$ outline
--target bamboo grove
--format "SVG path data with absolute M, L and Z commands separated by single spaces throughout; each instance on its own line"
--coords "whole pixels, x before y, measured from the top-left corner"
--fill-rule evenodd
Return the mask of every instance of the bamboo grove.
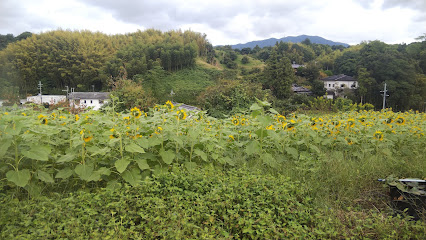
M 195 65 L 195 57 L 204 57 L 212 46 L 206 39 L 205 35 L 190 31 L 175 31 L 163 32 L 151 29 L 123 35 L 107 35 L 99 32 L 58 30 L 33 35 L 21 41 L 10 44 L 0 52 L 0 83 L 9 91 L 15 87 L 19 87 L 19 92 L 22 96 L 35 93 L 38 81 L 42 81 L 46 93 L 58 95 L 65 86 L 74 87 L 80 91 L 88 91 L 93 84 L 96 90 L 106 89 L 107 80 L 122 74 L 125 68 L 130 78 L 136 74 L 142 74 L 158 65 L 167 70 L 172 71 Z

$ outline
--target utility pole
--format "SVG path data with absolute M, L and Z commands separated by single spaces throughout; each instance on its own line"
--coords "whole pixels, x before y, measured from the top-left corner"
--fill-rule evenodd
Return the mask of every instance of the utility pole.
M 61 90 L 65 92 L 66 92 L 66 96 L 68 99 L 69 87 L 68 86 L 64 86 L 66 87 L 66 90 Z
M 170 94 L 173 102 L 173 95 L 174 95 L 176 94 L 172 91 L 174 90 L 172 89 Z
M 94 92 L 94 89 L 95 85 L 92 85 L 92 92 Z
M 385 109 L 386 105 L 386 97 L 390 95 L 387 95 L 387 88 L 386 88 L 387 86 L 385 82 L 384 87 L 384 91 L 379 91 L 384 94 L 382 94 L 383 96 L 383 110 Z
M 43 104 L 42 99 L 42 87 L 43 83 L 42 85 L 41 81 L 39 81 L 38 86 L 40 93 L 39 91 L 40 97 L 40 104 Z

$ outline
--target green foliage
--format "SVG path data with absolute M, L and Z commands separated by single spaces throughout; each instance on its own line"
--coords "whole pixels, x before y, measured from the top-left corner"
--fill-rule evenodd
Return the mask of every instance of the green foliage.
M 241 63 L 244 64 L 250 63 L 249 62 L 249 58 L 246 56 L 245 56 L 241 59 Z
M 56 195 L 30 200 L 12 200 L 4 195 L 0 195 L 0 201 L 2 205 L 0 217 L 0 237 L 6 239 L 66 238 L 71 239 L 92 238 L 101 239 L 152 239 L 156 238 L 183 239 L 191 238 L 202 239 L 234 238 L 241 239 L 269 239 L 302 238 L 306 239 L 357 238 L 365 237 L 372 238 L 413 238 L 420 239 L 425 237 L 424 226 L 421 222 L 410 222 L 405 219 L 388 217 L 376 212 L 336 211 L 319 208 L 304 185 L 282 176 L 272 176 L 248 169 L 233 170 L 225 172 L 210 168 L 200 169 L 189 172 L 180 167 L 173 167 L 170 173 L 157 175 L 135 187 L 124 186 L 113 189 L 97 189 L 91 193 L 82 191 L 70 194 Z
M 208 88 L 198 97 L 198 101 L 201 105 L 207 111 L 210 116 L 215 117 L 222 118 L 231 114 L 240 113 L 248 109 L 251 104 L 255 102 L 255 98 L 267 100 L 269 96 L 267 91 L 262 90 L 260 84 L 252 83 L 246 83 L 234 80 L 222 80 L 217 84 Z
M 174 101 L 192 105 L 201 105 L 197 98 L 207 87 L 214 85 L 219 77 L 220 71 L 213 69 L 208 69 L 196 66 L 196 67 L 189 69 L 185 69 L 174 72 L 169 72 L 165 71 L 160 68 L 155 68 L 144 74 L 137 75 L 134 77 L 135 81 L 140 82 L 146 91 L 152 93 L 152 96 L 159 102 L 165 102 L 170 99 Z M 172 89 L 174 94 L 170 95 Z
M 18 41 L 23 40 L 29 37 L 31 37 L 32 33 L 28 32 L 24 32 L 19 35 L 15 37 L 11 34 L 4 35 L 0 34 L 0 51 L 7 47 L 8 44 Z
M 391 213 L 383 203 L 389 200 L 376 180 L 390 174 L 424 179 L 426 146 L 424 113 L 381 111 L 353 111 L 311 116 L 300 114 L 281 115 L 266 101 L 257 100 L 250 108 L 251 113 L 234 115 L 226 119 L 217 119 L 207 116 L 202 112 L 188 112 L 178 110 L 170 102 L 152 109 L 145 115 L 136 107 L 127 112 L 116 113 L 110 106 L 103 112 L 90 112 L 74 115 L 60 109 L 50 112 L 31 109 L 16 109 L 0 113 L 0 238 L 90 238 L 200 238 L 310 238 L 314 239 L 379 238 L 424 238 L 424 223 L 389 217 Z M 343 99 L 334 103 L 334 107 L 343 109 L 357 107 Z M 108 192 L 101 188 L 116 189 Z M 133 188 L 123 186 L 129 183 Z
M 374 106 L 373 105 L 368 103 L 362 104 L 357 104 L 352 102 L 352 100 L 343 98 L 338 98 L 334 100 L 325 98 L 323 97 L 317 97 L 310 101 L 308 105 L 303 107 L 304 109 L 309 110 L 313 110 L 323 112 L 335 112 L 344 111 L 342 112 L 350 111 L 373 110 Z
M 279 99 L 288 98 L 291 94 L 291 85 L 294 81 L 295 77 L 294 72 L 291 66 L 289 59 L 284 57 L 279 57 L 276 49 L 274 49 L 271 56 L 268 61 L 263 73 L 264 75 L 263 86 L 271 90 L 272 94 Z
M 60 30 L 37 34 L 20 41 L 11 44 L 5 49 L 0 52 L 0 78 L 8 82 L 10 86 L 18 86 L 21 95 L 34 94 L 37 90 L 36 85 L 40 80 L 44 85 L 43 93 L 52 94 L 59 94 L 67 86 L 76 88 L 80 91 L 88 91 L 94 84 L 96 90 L 106 89 L 109 77 L 117 77 L 125 68 L 130 79 L 137 74 L 144 73 L 156 66 L 156 61 L 165 69 L 171 71 L 194 66 L 196 56 L 205 58 L 212 49 L 204 35 L 190 31 L 175 31 L 163 32 L 150 29 L 143 32 L 140 31 L 125 35 L 109 35 L 87 31 L 66 31 Z
M 144 74 L 148 70 L 152 69 L 156 66 L 154 62 L 159 61 L 162 68 L 169 71 L 181 69 L 194 66 L 198 51 L 197 46 L 195 42 L 184 43 L 183 41 L 175 41 L 177 39 L 159 36 L 163 38 L 163 41 L 151 42 L 139 42 L 137 41 L 124 47 L 117 52 L 115 57 L 107 63 L 106 70 L 107 73 L 117 77 L 117 74 L 123 66 L 127 70 L 129 78 L 134 78 L 132 77 L 138 74 Z M 183 38 L 186 36 L 179 36 L 179 38 Z
M 109 83 L 113 86 L 112 87 L 113 91 L 111 92 L 112 98 L 117 98 L 118 102 L 114 106 L 117 111 L 123 111 L 131 108 L 132 107 L 137 107 L 141 109 L 148 110 L 148 108 L 153 106 L 156 100 L 151 96 L 150 92 L 147 92 L 142 86 L 142 85 L 132 80 L 127 79 L 124 77 L 119 77 Z M 110 102 L 109 105 L 113 105 L 113 102 Z

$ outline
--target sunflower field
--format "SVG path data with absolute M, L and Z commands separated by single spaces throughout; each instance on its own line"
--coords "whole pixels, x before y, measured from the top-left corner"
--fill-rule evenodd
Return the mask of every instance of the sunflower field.
M 113 104 L 101 111 L 89 111 L 73 115 L 64 108 L 50 111 L 33 108 L 11 108 L 0 113 L 0 204 L 5 207 L 0 208 L 0 237 L 11 239 L 45 237 L 138 239 L 142 236 L 188 238 L 305 238 L 309 239 L 328 238 L 423 238 L 426 227 L 422 222 L 411 222 L 404 218 L 393 218 L 388 203 L 387 189 L 376 179 L 390 176 L 426 179 L 426 114 L 417 112 L 369 111 L 354 111 L 329 114 L 304 115 L 295 113 L 284 116 L 271 108 L 269 103 L 259 101 L 251 106 L 248 114 L 235 115 L 225 119 L 216 119 L 202 112 L 188 112 L 169 102 L 163 105 L 158 105 L 146 112 L 134 107 L 125 112 L 115 112 Z M 75 226 L 68 230 L 63 226 Z
M 417 112 L 396 113 L 390 110 L 378 112 L 374 111 L 348 112 L 333 115 L 311 116 L 292 114 L 288 116 L 280 115 L 265 102 L 253 103 L 250 115 L 236 115 L 224 120 L 215 119 L 202 112 L 187 112 L 168 102 L 164 105 L 155 107 L 147 113 L 133 107 L 129 112 L 116 113 L 112 107 L 104 112 L 91 111 L 78 115 L 74 115 L 60 109 L 50 112 L 28 109 L 18 109 L 0 114 L 0 179 L 6 179 L 8 184 L 29 188 L 64 182 L 81 183 L 114 184 L 123 181 L 133 186 L 140 184 L 141 180 L 158 172 L 164 172 L 173 164 L 179 164 L 190 170 L 206 164 L 224 168 L 246 165 L 266 168 L 273 172 L 283 172 L 292 166 L 308 175 L 319 170 L 326 163 L 332 161 L 349 161 L 357 164 L 374 159 L 404 172 L 381 172 L 383 178 L 387 174 L 410 174 L 414 177 L 424 178 L 426 147 L 425 133 L 426 125 L 426 114 Z M 415 168 L 410 169 L 411 164 L 417 164 Z

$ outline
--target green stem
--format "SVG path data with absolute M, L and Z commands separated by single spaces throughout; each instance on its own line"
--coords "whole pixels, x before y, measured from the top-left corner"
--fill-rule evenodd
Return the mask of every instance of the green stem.
M 123 159 L 123 146 L 122 137 L 121 133 L 119 133 L 120 139 L 120 151 L 121 159 Z
M 16 136 L 13 137 L 15 138 L 14 141 L 15 153 L 15 157 L 16 169 L 18 170 L 19 159 L 18 152 L 18 148 L 17 144 L 18 145 L 16 140 Z
M 189 161 L 192 162 L 192 157 L 194 145 L 192 141 L 191 144 L 191 148 L 190 153 L 190 157 Z
M 177 122 L 176 136 L 179 137 L 179 124 L 180 122 L 178 117 Z M 177 141 L 175 141 L 176 147 L 176 155 L 178 152 L 178 145 Z

